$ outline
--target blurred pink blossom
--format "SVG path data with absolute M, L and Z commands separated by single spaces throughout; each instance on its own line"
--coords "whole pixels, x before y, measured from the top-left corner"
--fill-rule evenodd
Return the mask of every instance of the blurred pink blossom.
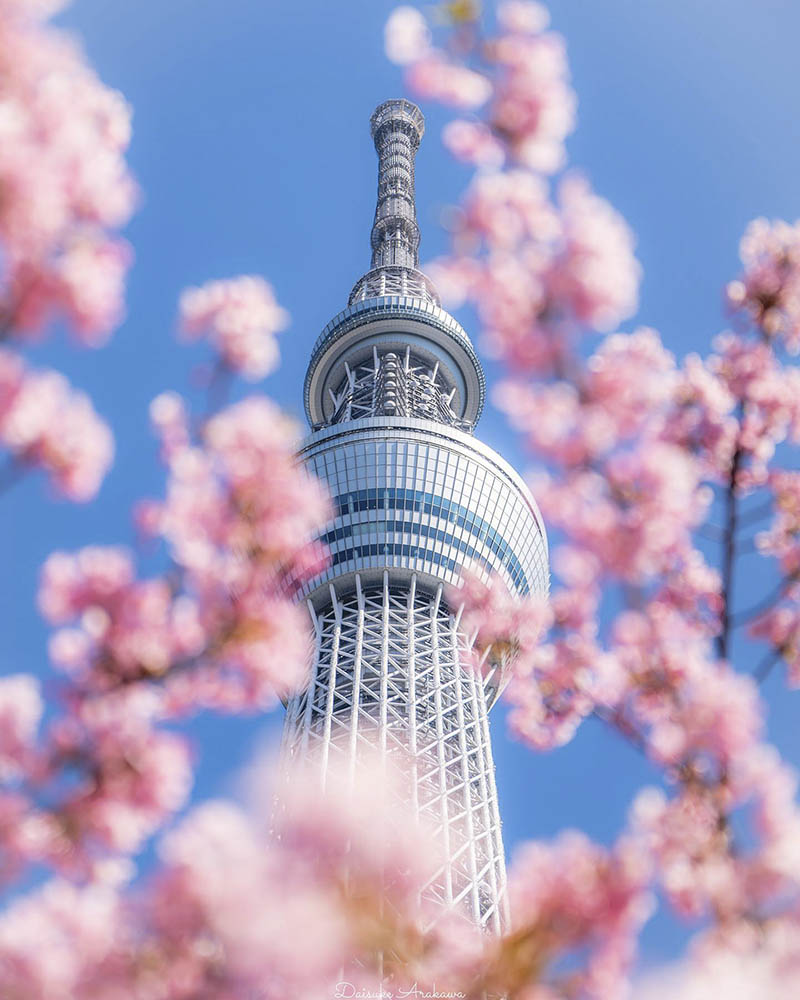
M 550 975 L 539 972 L 540 981 L 554 980 L 555 994 L 559 996 L 557 962 L 574 950 L 583 956 L 579 972 L 563 974 L 572 995 L 595 1000 L 621 995 L 641 927 L 653 909 L 649 891 L 650 865 L 642 846 L 632 839 L 623 839 L 610 850 L 595 845 L 579 832 L 567 831 L 552 844 L 526 843 L 515 854 L 509 875 L 509 889 L 513 930 L 524 928 L 547 962 L 557 967 Z
M 386 54 L 390 61 L 402 65 L 412 63 L 426 55 L 431 48 L 431 33 L 423 14 L 413 7 L 403 5 L 393 10 L 385 25 L 384 36 Z
M 781 339 L 791 353 L 797 353 L 800 348 L 800 223 L 791 224 L 781 221 L 770 222 L 762 217 L 750 223 L 740 243 L 740 256 L 743 266 L 742 276 L 728 285 L 727 296 L 730 306 L 746 312 L 768 339 Z
M 104 341 L 123 315 L 123 279 L 131 258 L 127 247 L 109 232 L 125 225 L 133 210 L 137 194 L 123 157 L 130 139 L 130 111 L 121 96 L 102 85 L 71 38 L 40 21 L 62 4 L 49 2 L 23 3 L 8 0 L 0 5 L 0 80 L 0 185 L 5 193 L 0 206 L 0 325 L 5 333 L 24 337 L 39 333 L 52 318 L 64 317 L 82 343 L 96 346 Z
M 15 355 L 6 349 L 0 349 L 0 443 L 6 447 L 17 462 L 41 467 L 48 475 L 55 488 L 67 498 L 78 501 L 87 501 L 95 496 L 112 461 L 113 441 L 109 428 L 96 414 L 87 396 L 71 388 L 64 377 L 53 371 L 29 371 Z
M 409 65 L 405 73 L 407 85 L 419 97 L 434 100 L 459 109 L 475 109 L 484 104 L 491 96 L 491 84 L 482 74 L 449 59 L 442 53 L 437 50 L 431 50 Z
M 180 302 L 180 328 L 189 339 L 207 337 L 226 365 L 252 382 L 261 379 L 277 366 L 279 355 L 275 337 L 288 323 L 288 314 L 277 303 L 271 286 L 261 278 L 253 276 L 244 276 L 237 278 L 210 282 L 201 287 L 187 289 L 182 294 Z
M 3 780 L 25 773 L 29 755 L 34 745 L 43 711 L 43 704 L 38 682 L 31 675 L 17 674 L 0 677 L 0 776 Z

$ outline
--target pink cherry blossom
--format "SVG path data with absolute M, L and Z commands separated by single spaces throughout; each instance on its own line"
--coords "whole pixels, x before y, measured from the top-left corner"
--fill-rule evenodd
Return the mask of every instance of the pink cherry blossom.
M 62 311 L 85 345 L 100 346 L 106 341 L 109 331 L 118 326 L 123 317 L 122 304 L 124 300 L 125 278 L 132 259 L 131 252 L 126 243 L 109 241 L 98 242 L 87 238 L 75 242 L 59 258 L 54 273 L 54 293 Z
M 442 135 L 443 143 L 456 158 L 477 166 L 490 167 L 500 167 L 505 159 L 502 145 L 493 135 L 490 129 L 482 123 L 458 119 L 447 124 Z
M 291 602 L 291 589 L 324 567 L 325 553 L 313 538 L 329 515 L 329 503 L 319 485 L 295 463 L 295 426 L 266 400 L 251 398 L 217 414 L 203 425 L 200 440 L 193 438 L 180 397 L 165 395 L 155 402 L 152 412 L 162 437 L 169 476 L 166 501 L 148 505 L 147 526 L 167 541 L 176 564 L 173 578 L 137 579 L 130 554 L 118 548 L 88 548 L 76 554 L 55 553 L 44 566 L 39 601 L 43 613 L 60 628 L 50 642 L 51 659 L 84 691 L 112 691 L 121 684 L 158 679 L 163 682 L 166 709 L 174 714 L 209 706 L 228 711 L 266 705 L 304 681 L 307 672 L 309 624 L 304 610 Z
M 22 362 L 6 349 L 0 350 L 0 441 L 19 463 L 42 467 L 47 473 L 54 487 L 67 498 L 78 501 L 90 500 L 97 492 L 113 458 L 113 439 L 107 426 L 96 414 L 87 396 L 71 388 L 64 377 L 52 371 L 28 371 Z
M 18 18 L 22 20 L 40 20 L 48 17 L 57 12 L 67 5 L 68 0 L 3 0 L 0 4 L 0 15 L 9 18 Z
M 699 487 L 697 471 L 692 460 L 676 447 L 657 441 L 642 441 L 635 449 L 612 454 L 601 471 L 580 471 L 558 485 L 550 478 L 540 477 L 534 481 L 534 492 L 551 523 L 568 528 L 571 538 L 599 558 L 609 574 L 634 581 L 662 572 L 682 554 L 690 543 L 690 528 L 700 521 L 707 507 L 709 498 Z
M 619 995 L 625 981 L 625 974 L 633 958 L 638 934 L 652 907 L 648 886 L 650 875 L 648 859 L 638 843 L 632 840 L 621 840 L 611 851 L 594 845 L 582 834 L 572 831 L 563 833 L 554 844 L 528 843 L 517 850 L 509 876 L 509 888 L 513 925 L 518 934 L 523 927 L 546 962 L 554 964 L 573 950 L 585 956 L 576 974 L 563 973 L 573 996 L 600 999 Z M 551 979 L 555 986 L 560 980 L 555 968 L 544 980 Z
M 649 741 L 652 753 L 663 763 L 675 763 L 707 752 L 713 759 L 726 765 L 740 754 L 744 753 L 757 742 L 761 728 L 761 716 L 756 687 L 751 678 L 738 675 L 722 664 L 714 664 L 703 670 L 695 670 L 681 689 L 682 704 L 679 709 L 656 720 L 651 730 Z
M 191 785 L 191 770 L 187 746 L 182 738 L 157 727 L 164 714 L 159 695 L 154 691 L 135 687 L 106 696 L 86 699 L 76 706 L 74 716 L 55 721 L 52 729 L 52 742 L 58 753 L 79 761 L 92 761 L 85 777 L 59 810 L 75 848 L 75 858 L 64 858 L 67 864 L 83 864 L 86 850 L 94 847 L 128 853 L 138 851 L 146 839 L 186 802 Z
M 634 827 L 648 838 L 649 845 L 658 863 L 660 880 L 672 904 L 681 915 L 693 917 L 701 914 L 711 903 L 730 912 L 742 905 L 741 888 L 734 859 L 728 854 L 728 832 L 720 826 L 718 810 L 709 796 L 689 790 L 670 802 L 657 789 L 645 789 L 637 798 L 633 808 Z
M 403 5 L 394 9 L 386 23 L 384 31 L 385 50 L 387 56 L 392 62 L 403 65 L 415 62 L 427 54 L 431 46 L 431 32 L 423 15 L 415 8 Z
M 621 441 L 642 431 L 660 412 L 674 394 L 677 377 L 674 358 L 664 347 L 657 332 L 650 328 L 640 328 L 628 335 L 616 333 L 606 338 L 587 361 L 582 391 L 592 406 L 602 410 L 614 419 L 616 438 Z
M 536 34 L 545 30 L 550 23 L 549 10 L 542 4 L 528 0 L 505 0 L 497 6 L 497 17 L 501 27 L 510 32 Z
M 451 588 L 449 598 L 451 605 L 462 609 L 461 624 L 466 634 L 474 637 L 474 647 L 479 655 L 492 661 L 501 662 L 518 657 L 525 659 L 533 654 L 541 634 L 550 622 L 546 599 L 537 596 L 522 600 L 510 592 L 508 586 L 498 574 L 492 574 L 487 582 L 485 573 L 464 570 L 459 588 Z
M 417 97 L 429 99 L 460 109 L 475 109 L 486 103 L 491 94 L 491 85 L 485 76 L 450 59 L 440 51 L 434 49 L 409 65 L 405 75 L 407 86 Z
M 634 312 L 638 303 L 638 287 L 641 269 L 634 256 L 634 240 L 630 230 L 622 218 L 609 203 L 592 192 L 586 179 L 574 174 L 564 179 L 558 188 L 563 221 L 563 249 L 557 270 L 552 279 L 556 297 L 565 301 L 578 321 L 602 330 L 611 329 Z
M 765 921 L 758 931 L 744 925 L 736 925 L 724 934 L 710 935 L 700 940 L 686 959 L 672 966 L 659 968 L 642 980 L 636 993 L 636 1000 L 705 1000 L 709 996 L 720 995 L 733 1000 L 759 1000 L 763 997 L 791 996 L 800 949 L 800 928 L 795 916 Z
M 43 710 L 43 704 L 38 683 L 31 675 L 17 674 L 0 678 L 0 777 L 6 780 L 25 771 L 37 732 Z
M 435 277 L 457 287 L 457 298 L 465 298 L 476 306 L 490 351 L 517 366 L 538 371 L 562 367 L 562 356 L 568 348 L 570 323 L 608 329 L 635 309 L 640 268 L 633 255 L 633 239 L 623 220 L 578 177 L 569 177 L 560 184 L 561 212 L 549 202 L 547 185 L 541 178 L 519 169 L 478 176 L 468 190 L 453 232 L 454 257 L 430 268 Z
M 167 461 L 189 447 L 191 440 L 191 434 L 188 415 L 184 400 L 177 393 L 167 392 L 160 395 L 151 402 L 149 412 L 152 425 L 160 440 L 162 447 L 162 457 Z
M 740 278 L 730 283 L 727 289 L 728 301 L 733 308 L 743 310 L 759 328 L 768 339 L 779 338 L 793 354 L 800 350 L 800 224 L 791 225 L 782 221 L 772 222 L 760 217 L 749 224 L 740 244 L 740 255 L 744 270 Z
M 109 233 L 125 224 L 132 213 L 137 193 L 123 157 L 130 138 L 130 112 L 121 96 L 103 86 L 69 37 L 40 21 L 60 4 L 43 2 L 24 5 L 8 0 L 0 9 L 0 46 L 5 54 L 0 91 L 4 112 L 0 121 L 0 185 L 5 193 L 0 211 L 0 244 L 4 250 L 0 276 L 0 321 L 5 331 L 24 337 L 37 334 L 54 318 L 63 317 L 72 326 L 79 342 L 95 346 L 103 342 L 123 315 L 123 279 L 131 258 L 127 247 Z
M 564 140 L 574 127 L 576 101 L 568 81 L 569 76 L 564 40 L 554 33 L 540 34 L 542 20 L 533 5 L 509 4 L 501 20 L 509 32 L 491 41 L 488 47 L 489 57 L 496 67 L 497 81 L 489 115 L 490 127 L 507 145 L 512 159 L 525 166 L 543 173 L 553 173 L 565 164 Z
M 696 549 L 688 549 L 680 554 L 665 577 L 661 589 L 657 591 L 656 599 L 657 605 L 671 608 L 680 612 L 694 629 L 709 636 L 717 635 L 719 628 L 719 614 L 723 607 L 721 578 L 719 572 L 708 564 L 702 554 Z
M 768 641 L 770 645 L 780 656 L 787 668 L 787 678 L 789 686 L 796 689 L 800 686 L 800 610 L 797 606 L 797 601 L 793 600 L 768 610 L 752 625 L 750 632 L 754 637 Z
M 15 900 L 0 918 L 0 987 L 7 997 L 23 996 L 32 1000 L 68 1000 L 74 996 L 97 997 L 103 965 L 123 944 L 120 939 L 121 907 L 117 892 L 108 886 L 98 885 L 80 888 L 63 880 L 53 880 L 31 894 Z
M 166 500 L 159 515 L 159 530 L 168 541 L 176 559 L 200 578 L 211 573 L 218 583 L 232 589 L 247 585 L 256 562 L 243 556 L 251 551 L 265 572 L 274 574 L 280 569 L 290 571 L 294 560 L 328 516 L 328 502 L 317 482 L 295 464 L 294 444 L 297 439 L 297 427 L 267 400 L 252 396 L 209 419 L 203 431 L 206 448 L 188 447 L 170 452 L 170 476 Z
M 305 865 L 293 856 L 293 844 L 274 845 L 236 809 L 223 803 L 210 803 L 201 807 L 164 841 L 161 850 L 165 867 L 147 903 L 158 949 L 157 958 L 170 997 L 186 999 L 209 989 L 234 998 L 252 992 L 271 1000 L 290 995 L 310 1000 L 337 980 L 338 970 L 352 948 L 347 923 L 341 919 L 337 893 L 316 881 Z M 308 940 L 314 940 L 316 948 L 308 949 Z
M 479 240 L 492 250 L 516 250 L 530 242 L 540 241 L 544 244 L 559 237 L 560 225 L 558 215 L 548 200 L 548 185 L 544 180 L 526 171 L 514 169 L 508 171 L 480 174 L 475 178 L 465 194 L 461 227 L 455 231 L 457 242 L 474 247 Z
M 549 750 L 567 743 L 574 737 L 580 725 L 594 710 L 598 703 L 616 699 L 624 682 L 615 663 L 603 654 L 591 636 L 578 634 L 541 644 L 534 657 L 516 663 L 505 696 L 510 705 L 509 726 L 515 735 L 536 750 Z M 557 594 L 554 599 L 554 609 L 563 604 Z
M 674 389 L 672 404 L 667 410 L 662 437 L 698 456 L 705 476 L 714 480 L 724 479 L 730 467 L 738 429 L 738 424 L 733 414 L 735 398 L 721 378 L 697 355 L 690 355 L 685 358 Z
M 16 789 L 0 791 L 0 883 L 6 886 L 28 871 L 31 864 L 50 864 L 54 856 L 53 846 L 62 839 L 56 818 L 37 808 L 31 796 Z M 16 776 L 23 775 L 30 781 L 39 769 L 40 759 L 33 759 L 33 754 L 17 755 L 15 766 L 20 765 Z M 15 775 L 10 773 L 3 776 L 4 783 L 15 779 Z M 41 758 L 42 754 L 35 754 L 36 758 Z
M 203 286 L 184 290 L 180 302 L 180 328 L 187 338 L 194 339 L 206 336 L 226 365 L 251 381 L 260 380 L 277 366 L 279 355 L 275 336 L 288 324 L 288 313 L 278 305 L 271 286 L 261 278 L 253 276 L 244 276 L 237 278 L 210 282 Z
M 745 461 L 737 484 L 743 489 L 750 489 L 765 484 L 767 477 L 767 467 L 774 454 L 776 446 L 789 437 L 797 441 L 800 434 L 800 370 L 780 366 L 768 344 L 751 342 L 741 336 L 730 333 L 717 337 L 714 344 L 716 352 L 709 361 L 710 368 L 726 386 L 742 408 L 736 444 Z
M 606 339 L 588 361 L 586 375 L 578 387 L 563 381 L 546 384 L 534 384 L 517 380 L 501 382 L 496 389 L 495 402 L 506 413 L 511 426 L 525 434 L 531 449 L 570 465 L 576 465 L 607 453 L 648 426 L 655 432 L 663 416 L 663 409 L 671 399 L 677 377 L 673 357 L 664 350 L 655 331 L 641 329 L 630 335 L 616 334 Z
M 74 555 L 64 552 L 53 553 L 47 560 L 42 569 L 38 599 L 40 610 L 50 623 L 62 624 L 81 615 L 88 609 L 108 607 L 110 602 L 121 600 L 134 581 L 134 568 L 131 554 L 121 547 L 89 547 Z

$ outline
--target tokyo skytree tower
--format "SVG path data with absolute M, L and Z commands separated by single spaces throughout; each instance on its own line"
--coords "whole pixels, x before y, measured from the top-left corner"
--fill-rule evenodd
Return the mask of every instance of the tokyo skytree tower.
M 371 131 L 379 159 L 377 206 L 371 236 L 371 268 L 354 286 L 345 309 L 328 323 L 313 348 L 305 382 L 305 409 L 313 431 L 300 448 L 301 461 L 329 487 L 336 514 L 321 537 L 331 551 L 330 567 L 303 588 L 313 622 L 315 649 L 309 687 L 288 702 L 283 741 L 284 759 L 312 756 L 324 770 L 343 764 L 357 778 L 358 761 L 368 752 L 405 754 L 410 762 L 410 807 L 441 839 L 443 863 L 425 892 L 429 899 L 464 908 L 479 925 L 497 933 L 505 916 L 505 866 L 487 713 L 505 683 L 501 664 L 479 672 L 462 666 L 472 640 L 460 627 L 461 610 L 448 601 L 444 585 L 458 584 L 462 567 L 499 574 L 514 594 L 547 591 L 547 542 L 539 511 L 521 479 L 499 455 L 472 435 L 484 404 L 486 379 L 467 333 L 441 306 L 435 287 L 418 268 L 419 235 L 414 196 L 414 159 L 425 127 L 421 111 L 406 99 L 380 104 L 371 117 Z

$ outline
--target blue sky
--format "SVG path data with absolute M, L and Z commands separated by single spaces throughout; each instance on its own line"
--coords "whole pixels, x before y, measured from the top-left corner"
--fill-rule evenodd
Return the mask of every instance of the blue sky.
M 25 481 L 3 498 L 7 567 L 0 586 L 5 627 L 0 649 L 0 670 L 47 672 L 44 631 L 32 604 L 38 567 L 53 548 L 130 540 L 130 507 L 138 497 L 159 494 L 162 478 L 147 425 L 147 403 L 163 389 L 186 390 L 197 351 L 177 346 L 171 334 L 178 292 L 186 285 L 246 272 L 267 276 L 294 321 L 282 338 L 283 366 L 262 388 L 300 418 L 302 381 L 309 350 L 322 327 L 343 306 L 352 283 L 367 267 L 377 167 L 367 128 L 373 106 L 402 92 L 399 72 L 382 57 L 382 26 L 393 4 L 386 0 L 278 2 L 274 0 L 137 0 L 137 4 L 78 0 L 60 21 L 79 32 L 102 79 L 122 90 L 136 110 L 130 161 L 145 195 L 128 233 L 138 258 L 130 279 L 129 318 L 108 348 L 98 353 L 74 351 L 59 340 L 32 351 L 32 360 L 60 368 L 89 393 L 116 430 L 117 462 L 97 501 L 86 507 L 49 503 L 40 480 Z M 674 352 L 703 351 L 722 324 L 720 290 L 736 268 L 736 244 L 746 222 L 757 214 L 794 219 L 800 214 L 800 118 L 796 112 L 800 83 L 800 6 L 790 0 L 562 0 L 553 6 L 553 23 L 567 38 L 579 106 L 579 128 L 568 144 L 572 162 L 588 171 L 597 189 L 617 206 L 636 232 L 645 274 L 638 322 L 657 327 Z M 591 720 L 571 745 L 553 755 L 534 756 L 505 737 L 501 708 L 492 723 L 507 849 L 525 837 L 548 836 L 571 824 L 607 841 L 620 829 L 633 792 L 651 773 L 635 753 Z M 235 775 L 262 740 L 279 732 L 280 712 L 266 719 L 202 720 L 190 729 L 200 763 L 197 796 L 231 794 Z M 438 139 L 444 117 L 433 112 L 416 167 L 423 261 L 445 247 L 438 221 L 442 207 L 457 198 L 467 174 L 443 155 Z M 772 734 L 794 761 L 800 761 L 795 724 L 800 694 L 785 696 L 776 676 L 768 683 Z M 499 416 L 488 410 L 478 434 L 523 469 L 527 461 Z M 680 934 L 664 920 L 655 922 L 645 937 L 645 958 L 653 962 L 670 955 Z

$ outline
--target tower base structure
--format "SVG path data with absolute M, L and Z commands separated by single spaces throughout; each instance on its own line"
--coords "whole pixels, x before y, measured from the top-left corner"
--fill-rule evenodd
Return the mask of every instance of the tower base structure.
M 424 589 L 413 574 L 408 582 L 392 583 L 388 571 L 380 584 L 363 582 L 357 573 L 354 591 L 340 593 L 330 584 L 330 603 L 319 612 L 310 606 L 314 624 L 315 652 L 309 688 L 289 701 L 282 752 L 287 765 L 294 759 L 318 767 L 322 786 L 330 768 L 356 781 L 360 764 L 372 763 L 375 756 L 395 759 L 408 778 L 407 820 L 428 830 L 442 846 L 441 862 L 422 892 L 425 900 L 467 912 L 479 926 L 499 933 L 505 920 L 505 869 L 488 719 L 487 689 L 479 671 L 469 668 L 470 642 L 460 627 L 460 615 L 447 608 L 441 583 L 434 591 Z

